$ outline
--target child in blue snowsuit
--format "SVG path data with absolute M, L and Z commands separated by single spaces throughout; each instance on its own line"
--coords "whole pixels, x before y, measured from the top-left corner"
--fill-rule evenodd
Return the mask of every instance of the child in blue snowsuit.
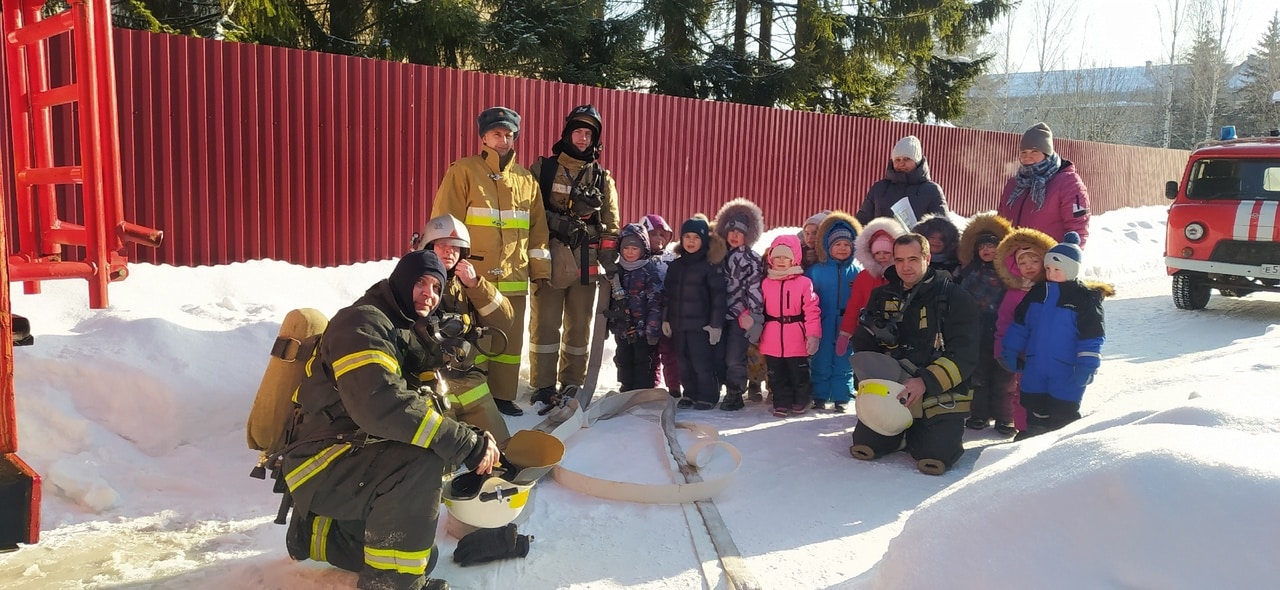
M 855 277 L 860 270 L 853 258 L 853 242 L 862 230 L 861 224 L 852 216 L 841 211 L 835 211 L 826 216 L 819 225 L 815 241 L 817 262 L 805 271 L 812 283 L 819 300 L 821 311 L 822 335 L 817 352 L 811 357 L 811 371 L 813 391 L 813 408 L 818 409 L 831 409 L 838 413 L 845 413 L 853 391 L 853 377 L 849 359 L 852 352 L 847 346 L 844 354 L 836 354 L 836 343 L 839 336 L 839 325 L 844 314 L 844 306 L 849 299 Z
M 647 231 L 640 224 L 628 224 L 621 230 L 619 238 L 620 261 L 614 292 L 609 311 L 609 327 L 615 338 L 616 347 L 615 362 L 622 391 L 653 388 L 655 384 L 658 340 L 661 333 L 662 294 L 663 284 L 658 259 L 649 254 L 650 249 Z
M 1063 242 L 1053 247 L 1044 257 L 1046 281 L 1033 286 L 1015 310 L 1013 322 L 1004 337 L 1001 362 L 1015 370 L 1019 354 L 1026 352 L 1020 385 L 1021 404 L 1027 411 L 1027 430 L 1019 435 L 1020 439 L 1056 430 L 1080 418 L 1079 409 L 1084 392 L 1100 365 L 1100 352 L 1105 339 L 1102 298 L 1115 292 L 1109 285 L 1087 285 L 1078 279 L 1082 257 L 1079 234 L 1069 231 Z

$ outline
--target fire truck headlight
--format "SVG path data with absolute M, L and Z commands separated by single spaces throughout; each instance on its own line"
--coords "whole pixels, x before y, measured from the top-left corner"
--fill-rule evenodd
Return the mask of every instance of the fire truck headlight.
M 1198 222 L 1194 222 L 1187 225 L 1184 229 L 1184 234 L 1186 238 L 1193 241 L 1197 241 L 1203 239 L 1206 234 L 1206 230 L 1205 226 Z

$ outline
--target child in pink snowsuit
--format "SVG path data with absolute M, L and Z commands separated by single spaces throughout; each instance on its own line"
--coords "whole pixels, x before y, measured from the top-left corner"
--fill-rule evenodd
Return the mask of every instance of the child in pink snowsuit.
M 759 347 L 766 360 L 768 385 L 773 395 L 773 415 L 779 417 L 804 413 L 813 399 L 810 371 L 810 356 L 816 352 L 821 338 L 821 312 L 818 299 L 810 279 L 804 276 L 802 267 L 798 264 L 801 253 L 800 239 L 793 235 L 781 235 L 776 237 L 765 255 L 770 267 L 762 286 L 765 319 Z

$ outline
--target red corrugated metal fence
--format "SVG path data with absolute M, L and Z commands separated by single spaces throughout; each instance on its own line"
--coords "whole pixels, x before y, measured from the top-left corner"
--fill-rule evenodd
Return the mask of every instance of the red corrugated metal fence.
M 518 160 L 527 166 L 558 139 L 564 116 L 575 104 L 595 103 L 605 120 L 603 162 L 617 179 L 624 220 L 657 211 L 676 224 L 697 210 L 711 214 L 727 199 L 743 195 L 762 205 L 768 226 L 795 225 L 819 209 L 855 209 L 870 185 L 882 175 L 892 145 L 905 134 L 919 135 L 935 181 L 942 186 L 952 209 L 965 215 L 994 208 L 1001 187 L 1013 170 L 1018 135 L 909 124 L 625 92 L 284 49 L 131 31 L 115 32 L 126 219 L 166 231 L 161 249 L 138 248 L 129 253 L 132 260 L 182 265 L 217 264 L 267 258 L 317 267 L 388 258 L 402 254 L 410 234 L 424 224 L 436 186 L 449 162 L 479 149 L 474 117 L 485 107 L 501 104 L 517 110 L 523 118 Z M 1178 177 L 1187 152 L 1058 140 L 1056 150 L 1076 164 L 1092 192 L 1095 212 L 1163 202 L 1163 182 Z M 4 172 L 11 173 L 6 142 Z

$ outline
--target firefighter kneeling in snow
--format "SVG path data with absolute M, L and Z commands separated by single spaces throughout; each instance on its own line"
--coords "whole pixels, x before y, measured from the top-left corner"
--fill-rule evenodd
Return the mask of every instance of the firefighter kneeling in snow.
M 979 311 L 972 297 L 951 280 L 947 272 L 931 269 L 929 243 L 922 235 L 911 233 L 896 238 L 893 247 L 894 266 L 885 270 L 886 284 L 873 290 L 851 342 L 856 352 L 850 360 L 859 381 L 856 410 L 859 419 L 852 436 L 851 454 L 857 459 L 870 460 L 904 449 L 910 453 L 922 474 L 941 475 L 951 468 L 963 453 L 964 422 L 969 412 L 972 395 L 969 378 L 978 363 Z M 871 405 L 878 400 L 890 403 Z
M 447 582 L 425 578 L 437 561 L 435 538 L 445 472 L 460 464 L 481 475 L 490 472 L 500 456 L 494 437 L 445 416 L 442 406 L 429 391 L 420 391 L 420 374 L 441 367 L 437 351 L 420 340 L 413 329 L 416 320 L 430 316 L 439 303 L 447 271 L 435 253 L 419 249 L 402 257 L 389 278 L 374 285 L 354 304 L 339 311 L 329 323 L 296 396 L 304 415 L 290 438 L 296 442 L 284 453 L 283 472 L 295 506 L 286 537 L 286 547 L 294 560 L 316 559 L 359 574 L 357 588 L 447 590 Z

